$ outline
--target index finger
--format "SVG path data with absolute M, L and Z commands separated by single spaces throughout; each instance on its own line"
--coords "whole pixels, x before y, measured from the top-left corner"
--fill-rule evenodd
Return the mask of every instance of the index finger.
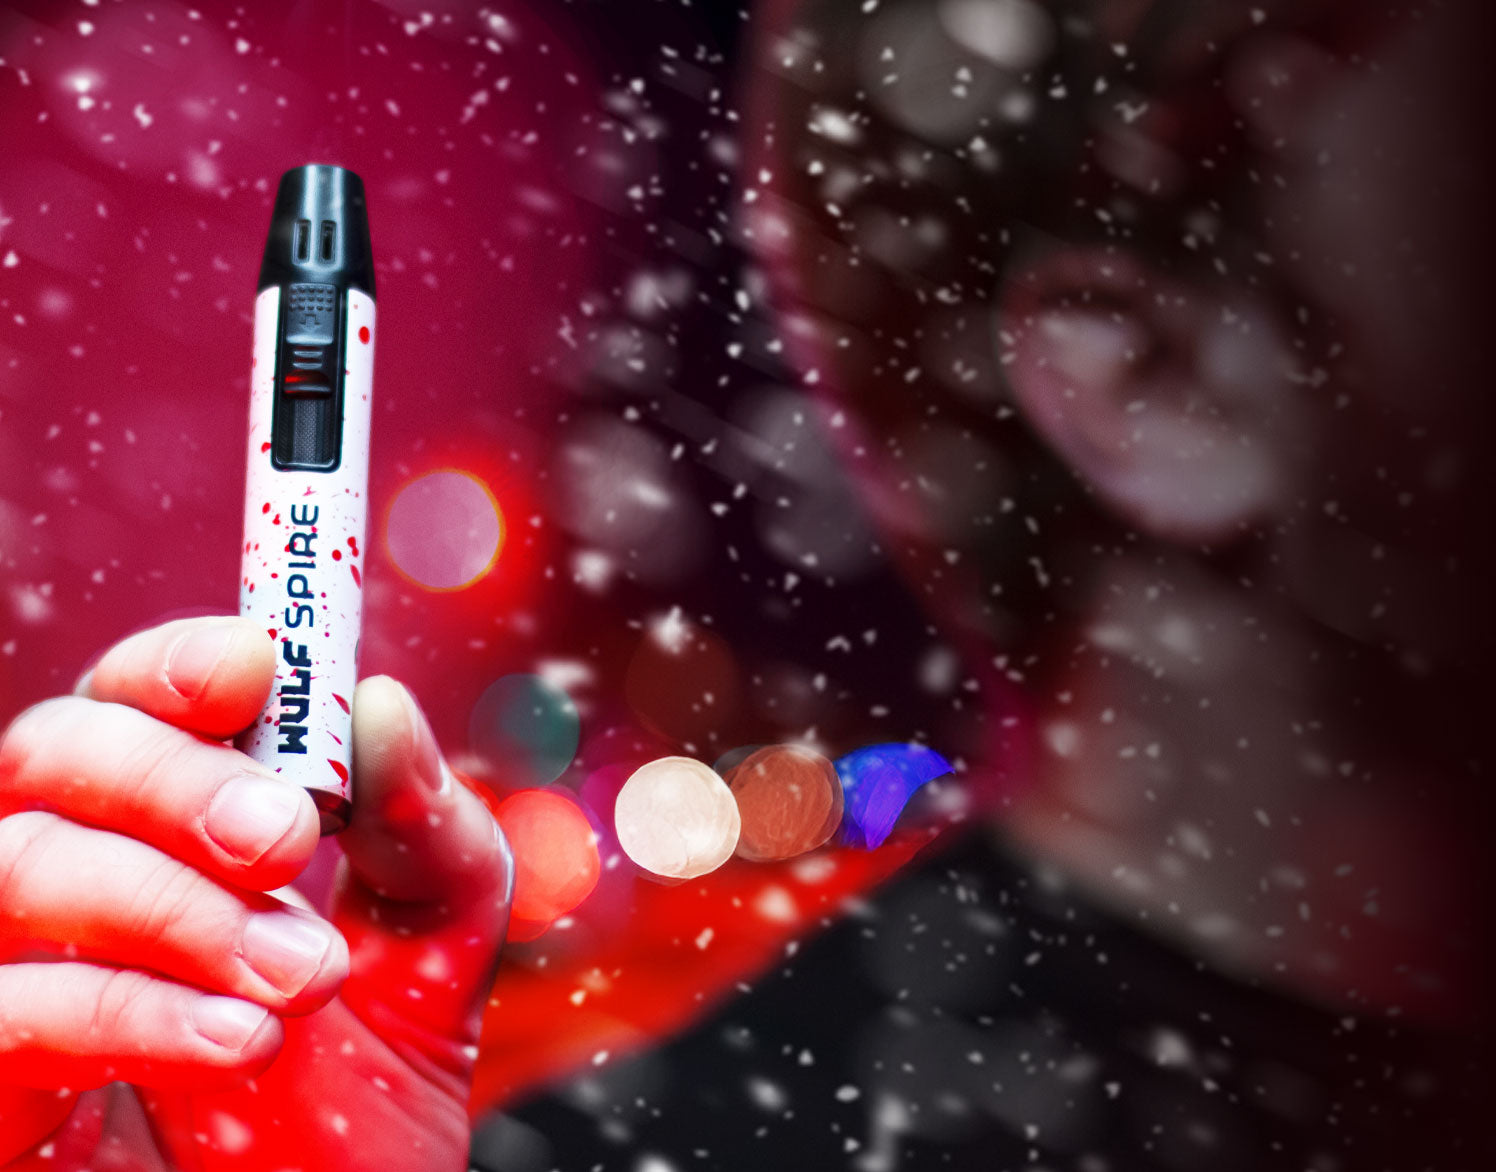
M 0 817 L 22 810 L 48 809 L 71 820 L 145 841 L 176 858 L 238 887 L 265 890 L 288 883 L 303 870 L 318 840 L 318 816 L 304 790 L 230 747 L 171 726 L 129 706 L 61 696 L 26 709 L 0 736 Z
M 177 727 L 223 740 L 248 727 L 263 709 L 275 676 L 275 651 L 267 632 L 247 618 L 213 616 L 172 621 L 137 633 L 114 645 L 79 682 L 75 692 L 88 698 L 125 704 Z

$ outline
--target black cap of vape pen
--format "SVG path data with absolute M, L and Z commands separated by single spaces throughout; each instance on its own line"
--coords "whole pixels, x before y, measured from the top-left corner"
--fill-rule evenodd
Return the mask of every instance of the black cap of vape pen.
M 270 286 L 309 282 L 359 288 L 371 297 L 375 295 L 374 276 L 366 200 L 362 181 L 357 174 L 335 165 L 313 164 L 290 169 L 282 176 L 276 196 L 258 284 L 261 291 Z

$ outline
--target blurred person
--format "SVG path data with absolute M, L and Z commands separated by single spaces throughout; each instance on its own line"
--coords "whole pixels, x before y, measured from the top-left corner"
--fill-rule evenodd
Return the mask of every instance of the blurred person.
M 993 696 L 1013 684 L 1032 708 L 1016 733 L 996 700 L 982 725 L 993 768 L 1032 733 L 1039 770 L 1001 815 L 1002 837 L 937 856 L 723 1014 L 635 1067 L 586 1078 L 480 1127 L 475 1160 L 639 1167 L 701 1159 L 716 1167 L 941 1166 L 1402 1167 L 1398 1136 L 1469 1157 L 1469 1132 L 1437 1128 L 1460 1067 L 1380 1021 L 1386 1010 L 1468 1024 L 1478 972 L 1468 951 L 1475 872 L 1462 861 L 1482 810 L 1465 774 L 1481 758 L 1476 709 L 1490 567 L 1467 539 L 1488 521 L 1476 449 L 1486 408 L 1467 391 L 1476 301 L 1461 299 L 1455 271 L 1480 217 L 1459 147 L 1468 72 L 1440 65 L 1474 44 L 1453 7 L 1367 29 L 1356 11 L 1205 4 L 846 4 L 772 7 L 759 17 L 760 89 L 746 145 L 768 174 L 750 238 L 772 264 L 797 357 L 845 414 L 846 460 L 916 589 Z M 107 1134 L 123 1167 L 148 1167 L 153 1136 L 181 1166 L 266 1166 L 256 1139 L 305 1111 L 282 1135 L 305 1166 L 356 1166 L 359 1130 L 404 1118 L 412 1167 L 459 1167 L 461 1084 L 504 892 L 502 849 L 472 800 L 443 784 L 434 748 L 394 684 L 373 680 L 357 696 L 360 792 L 337 924 L 351 944 L 290 1001 L 223 959 L 216 931 L 277 909 L 263 900 L 304 865 L 311 842 L 303 809 L 287 841 L 241 870 L 203 834 L 228 749 L 208 762 L 194 734 L 221 735 L 269 684 L 247 639 L 195 697 L 161 685 L 174 628 L 145 634 L 107 655 L 75 697 L 28 713 L 3 743 L 8 801 L 58 807 L 6 820 L 56 850 L 20 851 L 7 888 L 29 899 L 65 890 L 94 835 L 126 832 L 110 863 L 160 889 L 183 920 L 108 892 L 27 928 L 63 949 L 96 914 L 115 943 L 216 918 L 180 955 L 192 978 L 273 1008 L 226 1066 L 231 1077 L 268 1062 L 281 1031 L 291 1049 L 246 1087 L 143 1093 L 143 1115 L 117 1087 L 73 1114 L 80 1145 Z M 6 1121 L 56 1119 L 79 1075 L 40 1060 L 65 1042 L 34 1046 L 42 1091 L 14 1091 Z M 338 1041 L 378 1055 L 377 1080 L 432 1096 L 412 1113 L 352 1058 L 319 1065 L 328 1017 L 357 1032 Z M 406 948 L 410 901 L 465 950 L 457 975 Z M 165 759 L 129 809 L 90 810 L 99 779 Z M 134 995 L 183 997 L 164 981 L 113 982 L 108 1022 L 128 1032 Z M 479 882 L 446 908 L 447 860 L 466 829 Z M 411 971 L 446 987 L 435 1029 L 402 1000 Z M 411 891 L 387 891 L 389 851 L 428 860 Z M 31 980 L 4 1018 L 58 1004 L 64 988 Z M 189 797 L 164 820 L 148 817 L 152 791 Z M 1436 182 L 1448 214 L 1425 214 Z M 92 1065 L 129 1079 L 107 1052 Z
M 1476 10 L 1460 5 L 1061 3 L 953 1 L 939 4 L 780 4 L 762 26 L 760 65 L 769 72 L 755 125 L 768 181 L 750 230 L 772 263 L 799 355 L 845 422 L 833 433 L 912 581 L 969 659 L 1018 683 L 1031 706 L 1035 774 L 1001 819 L 1010 834 L 1155 930 L 1225 966 L 1329 1003 L 1462 1019 L 1482 1000 L 1475 961 L 1485 660 L 1491 647 L 1489 405 L 1475 387 L 1486 303 L 1468 265 L 1488 252 L 1483 156 L 1474 135 Z
M 986 698 L 964 782 L 994 816 L 988 840 L 970 836 L 920 866 L 689 1034 L 625 1071 L 578 1081 L 492 1125 L 493 1168 L 543 1135 L 560 1163 L 699 1159 L 716 1168 L 749 1168 L 768 1154 L 806 1168 L 1482 1168 L 1490 1160 L 1486 924 L 1486 669 L 1491 642 L 1489 400 L 1483 393 L 1489 179 L 1476 111 L 1488 108 L 1479 6 L 956 0 L 941 3 L 786 0 L 759 14 L 751 83 L 743 233 L 767 269 L 791 354 L 822 406 L 821 423 L 912 590 Z

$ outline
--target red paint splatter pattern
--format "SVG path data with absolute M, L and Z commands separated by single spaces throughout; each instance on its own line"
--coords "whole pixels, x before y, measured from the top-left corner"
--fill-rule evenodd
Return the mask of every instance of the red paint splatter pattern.
M 345 419 L 344 465 L 332 474 L 275 471 L 258 455 L 268 447 L 269 403 L 278 290 L 266 290 L 256 303 L 255 344 L 260 361 L 250 387 L 254 404 L 250 440 L 250 498 L 257 506 L 247 515 L 240 609 L 268 631 L 284 632 L 293 652 L 311 656 L 311 710 L 305 716 L 307 756 L 293 761 L 286 772 L 301 784 L 344 793 L 350 768 L 348 742 L 360 617 L 361 569 L 350 564 L 350 578 L 334 578 L 334 568 L 356 560 L 366 520 L 367 478 L 368 393 L 372 350 L 354 345 L 345 357 L 352 392 Z M 348 294 L 349 337 L 372 336 L 373 300 L 356 290 Z M 267 764 L 276 761 L 277 733 L 258 727 L 240 747 Z M 278 687 L 289 680 L 291 669 L 277 646 Z M 296 519 L 314 507 L 319 512 L 309 522 Z M 332 765 L 332 775 L 315 767 L 320 759 Z M 295 614 L 295 629 L 286 625 Z

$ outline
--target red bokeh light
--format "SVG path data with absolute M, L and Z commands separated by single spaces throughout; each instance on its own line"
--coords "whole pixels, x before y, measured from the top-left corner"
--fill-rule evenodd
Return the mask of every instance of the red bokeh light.
M 601 871 L 596 833 L 584 812 L 568 797 L 552 790 L 524 789 L 500 802 L 495 812 L 514 853 L 515 883 L 509 935 L 515 939 L 531 939 L 559 918 L 577 907 L 595 888 Z

